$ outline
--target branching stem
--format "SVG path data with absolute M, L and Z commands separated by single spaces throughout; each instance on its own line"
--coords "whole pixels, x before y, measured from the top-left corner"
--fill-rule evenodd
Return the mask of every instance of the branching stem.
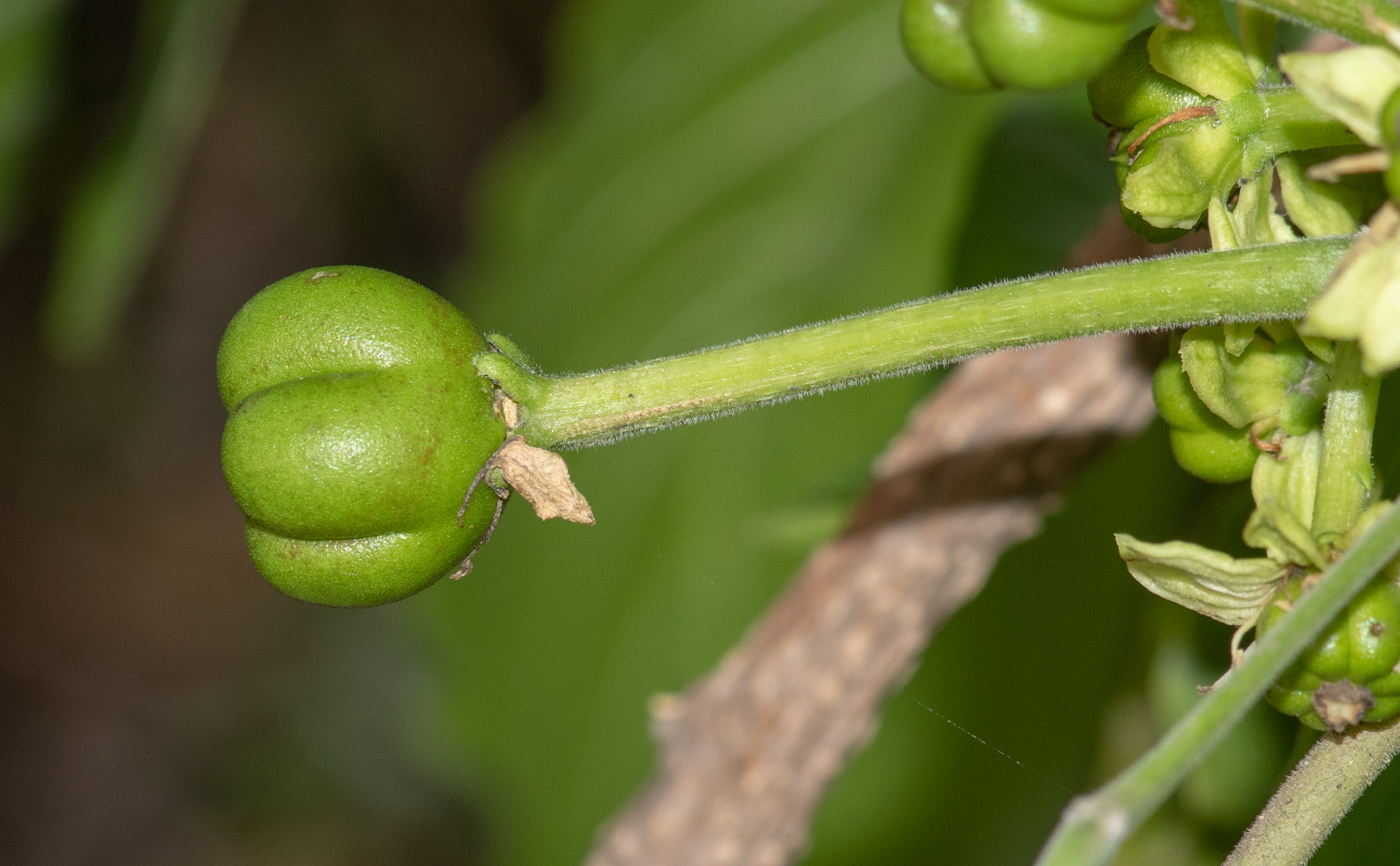
M 1109 863 L 1126 836 L 1152 814 L 1186 777 L 1221 741 L 1303 649 L 1307 647 L 1335 616 L 1400 550 L 1400 508 L 1394 508 L 1340 558 L 1271 630 L 1250 647 L 1240 663 L 1147 753 L 1116 779 L 1097 791 L 1072 801 L 1037 861 L 1038 866 L 1098 866 Z
M 1090 268 L 986 286 L 678 356 L 595 373 L 557 378 L 538 375 L 507 355 L 494 352 L 477 357 L 477 368 L 500 386 L 520 407 L 519 433 L 537 447 L 576 448 L 877 378 L 912 372 L 994 350 L 1105 332 L 1160 329 L 1226 321 L 1258 321 L 1301 317 L 1309 301 L 1318 294 L 1349 243 L 1349 238 L 1329 238 L 1222 252 L 1181 255 Z

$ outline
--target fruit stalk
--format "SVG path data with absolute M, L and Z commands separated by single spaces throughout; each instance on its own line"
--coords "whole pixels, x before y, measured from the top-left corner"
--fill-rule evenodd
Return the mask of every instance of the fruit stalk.
M 1374 473 L 1371 463 L 1372 433 L 1375 421 L 1380 380 L 1361 373 L 1361 354 L 1356 342 L 1341 341 L 1336 344 L 1336 358 L 1323 428 L 1323 451 L 1313 514 L 1313 535 L 1319 537 L 1329 534 L 1340 535 L 1348 531 L 1367 505 L 1374 485 Z
M 1341 735 L 1324 735 L 1311 749 L 1271 798 L 1266 807 L 1242 838 L 1223 866 L 1276 866 L 1306 863 L 1354 803 L 1400 750 L 1400 719 L 1393 719 L 1376 729 Z
M 1090 268 L 1001 283 L 862 314 L 683 355 L 595 373 L 555 378 L 537 374 L 504 353 L 478 355 L 476 366 L 520 406 L 521 420 L 514 430 L 538 448 L 578 448 L 601 444 L 623 437 L 878 378 L 913 372 L 999 349 L 1106 332 L 1173 328 L 1205 323 L 1298 318 L 1327 281 L 1350 239 L 1333 238 L 1238 250 L 1173 256 Z

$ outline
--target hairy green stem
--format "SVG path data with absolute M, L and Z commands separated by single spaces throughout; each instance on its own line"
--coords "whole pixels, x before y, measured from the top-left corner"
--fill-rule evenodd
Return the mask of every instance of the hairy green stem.
M 1400 717 L 1372 729 L 1346 735 L 1328 734 L 1320 739 L 1300 762 L 1244 835 L 1223 866 L 1300 866 L 1308 861 L 1354 803 L 1400 750 Z
M 1203 761 L 1286 668 L 1400 550 L 1400 508 L 1393 508 L 1335 563 L 1275 626 L 1249 648 L 1241 662 L 1230 672 L 1146 754 L 1104 788 L 1071 801 L 1037 861 L 1038 866 L 1098 866 L 1109 863 L 1126 836 L 1151 815 L 1197 765 Z
M 1345 341 L 1336 343 L 1332 388 L 1328 396 L 1323 431 L 1323 447 L 1313 514 L 1312 535 L 1325 541 L 1329 535 L 1340 535 L 1349 530 L 1368 503 L 1375 482 L 1371 459 L 1372 433 L 1375 421 L 1380 381 L 1362 374 L 1360 350 L 1355 342 Z
M 536 447 L 584 447 L 635 434 L 882 377 L 915 371 L 1000 349 L 1105 332 L 1171 328 L 1207 323 L 1298 318 L 1325 283 L 1350 241 L 1346 238 L 1330 238 L 1223 252 L 1182 255 L 1089 268 L 986 286 L 678 356 L 590 374 L 553 378 L 531 372 L 517 351 L 487 353 L 475 359 L 480 372 L 496 381 L 520 407 L 519 433 Z
M 1400 9 L 1390 0 L 1244 0 L 1241 4 L 1268 11 L 1284 19 L 1335 33 L 1355 42 L 1364 43 L 1383 43 L 1385 39 L 1368 25 L 1367 12 L 1387 25 L 1400 27 Z

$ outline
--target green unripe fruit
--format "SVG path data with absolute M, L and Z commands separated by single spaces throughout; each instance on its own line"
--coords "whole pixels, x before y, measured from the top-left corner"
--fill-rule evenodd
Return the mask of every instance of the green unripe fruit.
M 965 28 L 965 3 L 945 2 L 941 0 L 905 0 L 902 7 L 900 24 L 902 41 L 910 61 L 927 77 L 951 89 L 967 92 L 983 92 L 997 89 L 978 59 Z
M 1314 696 L 1321 685 L 1345 680 L 1370 692 L 1374 703 L 1361 717 L 1364 722 L 1382 722 L 1400 713 L 1400 674 L 1393 669 L 1400 661 L 1400 590 L 1388 570 L 1358 595 L 1268 691 L 1267 698 L 1270 704 L 1285 714 L 1296 716 L 1305 724 L 1319 730 L 1334 730 L 1316 713 Z M 1295 599 L 1301 594 L 1301 581 L 1296 577 L 1290 579 L 1282 592 L 1266 606 L 1257 626 L 1259 637 L 1267 634 L 1289 609 L 1290 599 Z
M 1183 469 L 1204 480 L 1216 483 L 1232 483 L 1249 478 L 1260 451 L 1249 441 L 1247 430 L 1234 428 L 1215 415 L 1194 392 L 1177 354 L 1174 350 L 1157 369 L 1153 378 L 1153 396 L 1159 411 L 1169 428 L 1169 438 L 1174 456 Z
M 1088 81 L 1088 94 L 1091 107 L 1096 117 L 1113 127 L 1127 130 L 1144 121 L 1164 118 L 1186 107 L 1204 104 L 1204 100 L 1192 90 L 1155 70 L 1150 63 L 1146 45 L 1153 28 L 1147 28 L 1129 40 L 1111 62 Z
M 1051 90 L 1082 80 L 1101 69 L 1116 53 L 1125 34 L 1129 21 L 1086 19 L 1053 11 L 1028 0 L 974 0 L 969 9 L 968 30 L 979 57 L 993 80 L 1005 86 L 1031 90 Z
M 294 598 L 326 605 L 362 607 L 386 603 L 411 595 L 458 568 L 486 531 L 497 503 L 493 495 L 476 495 L 459 524 L 457 514 L 473 478 L 505 439 L 506 430 L 493 411 L 493 385 L 476 373 L 472 358 L 489 348 L 471 323 L 445 300 L 409 280 L 371 268 L 346 266 L 303 272 L 274 283 L 250 300 L 231 321 L 218 352 L 218 379 L 223 402 L 230 413 L 222 448 L 225 477 L 246 519 L 248 548 L 258 569 L 272 585 Z
M 1031 90 L 1051 90 L 1071 84 L 1097 72 L 1115 55 L 1130 23 L 1145 4 L 1144 0 L 905 0 L 901 14 L 901 34 L 907 54 L 916 67 L 935 82 L 956 90 L 977 92 L 1009 87 Z

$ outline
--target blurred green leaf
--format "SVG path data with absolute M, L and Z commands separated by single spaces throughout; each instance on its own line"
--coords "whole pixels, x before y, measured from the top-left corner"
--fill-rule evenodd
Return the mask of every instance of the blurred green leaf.
M 143 25 L 155 49 L 148 74 L 136 76 L 131 87 L 137 108 L 127 124 L 81 182 L 63 218 L 43 321 L 43 336 L 51 354 L 68 364 L 89 361 L 108 341 L 149 260 L 172 207 L 184 169 L 212 99 L 227 48 L 243 6 L 243 0 L 145 0 Z
M 62 15 L 68 5 L 67 0 L 8 0 L 0 4 L 0 249 L 14 229 L 17 208 L 35 142 L 50 114 L 57 69 L 57 45 Z
M 503 331 L 555 372 L 625 363 L 948 289 L 950 251 L 964 212 L 975 156 L 1000 102 L 941 94 L 919 80 L 901 55 L 895 2 L 703 0 L 666 4 L 617 2 L 582 3 L 565 12 L 556 101 L 507 148 L 488 182 L 480 251 L 462 296 L 480 326 Z M 678 688 L 713 665 L 800 564 L 801 554 L 752 531 L 775 514 L 838 508 L 861 490 L 870 461 L 929 383 L 913 377 L 569 455 L 572 477 L 592 502 L 599 524 L 591 528 L 540 524 L 526 509 L 512 507 L 469 579 L 443 584 L 402 606 L 429 638 L 441 687 L 439 703 L 423 720 L 424 762 L 468 789 L 485 790 L 496 807 L 499 863 L 577 863 L 599 825 L 635 791 L 652 765 L 644 708 L 649 694 Z

